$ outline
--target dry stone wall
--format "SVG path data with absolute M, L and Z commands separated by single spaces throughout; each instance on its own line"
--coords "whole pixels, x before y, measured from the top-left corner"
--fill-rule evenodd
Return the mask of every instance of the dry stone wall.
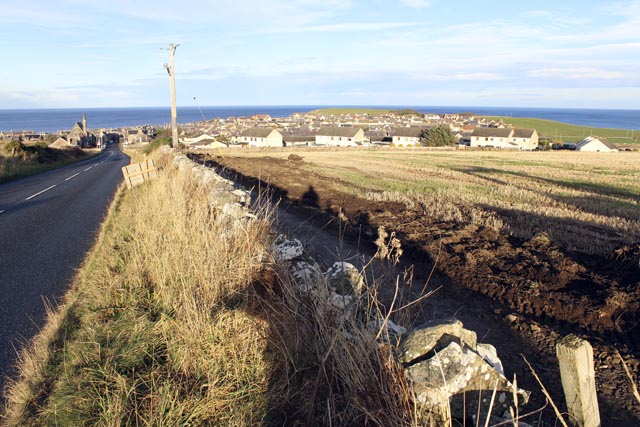
M 436 415 L 445 421 L 452 419 L 471 419 L 475 425 L 490 417 L 493 423 L 509 420 L 516 410 L 527 402 L 530 393 L 513 387 L 505 376 L 495 348 L 489 344 L 478 343 L 476 333 L 465 328 L 458 319 L 445 319 L 433 321 L 409 331 L 405 328 L 381 317 L 369 323 L 383 328 L 388 332 L 379 338 L 387 343 L 392 336 L 395 345 L 398 362 L 403 366 L 417 406 Z M 310 293 L 330 310 L 340 312 L 336 320 L 357 316 L 358 302 L 366 293 L 366 285 L 363 275 L 354 265 L 344 262 L 336 262 L 326 271 L 322 271 L 318 264 L 309 256 L 300 240 L 279 235 L 272 244 L 272 251 L 277 261 L 287 266 L 301 292 Z M 172 154 L 172 165 L 182 171 L 189 171 L 203 183 L 211 187 L 211 205 L 232 221 L 238 221 L 248 217 L 256 218 L 249 210 L 251 196 L 249 192 L 237 189 L 232 181 L 223 178 L 207 167 L 195 163 L 186 156 L 167 147 L 162 147 L 166 154 Z M 324 291 L 320 292 L 317 285 L 324 280 Z M 519 422 L 520 426 L 526 427 L 525 423 Z

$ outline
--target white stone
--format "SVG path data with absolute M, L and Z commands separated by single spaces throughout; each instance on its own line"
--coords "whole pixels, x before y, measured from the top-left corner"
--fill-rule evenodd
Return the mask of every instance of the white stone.
M 284 242 L 274 245 L 273 249 L 276 259 L 284 262 L 291 261 L 303 255 L 304 251 L 304 247 L 301 242 L 297 238 L 292 240 L 285 240 Z
M 353 296 L 347 295 L 342 295 L 332 292 L 329 296 L 328 301 L 331 305 L 339 309 L 345 309 L 353 304 L 355 300 Z
M 504 369 L 502 363 L 497 354 L 497 350 L 493 345 L 485 343 L 477 344 L 476 352 L 486 361 L 499 373 L 504 376 Z
M 357 296 L 361 296 L 364 286 L 364 278 L 358 269 L 352 264 L 345 262 L 335 262 L 331 268 L 324 273 L 328 281 L 330 286 L 335 289 L 337 293 L 348 295 L 352 294 Z

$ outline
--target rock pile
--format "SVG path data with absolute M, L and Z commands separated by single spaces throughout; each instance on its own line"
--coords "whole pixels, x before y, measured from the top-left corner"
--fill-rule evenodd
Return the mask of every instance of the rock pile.
M 410 331 L 388 320 L 381 318 L 372 323 L 381 326 L 385 323 L 390 335 L 397 337 L 397 359 L 404 367 L 418 406 L 444 420 L 452 418 L 472 420 L 475 426 L 479 414 L 481 422 L 490 416 L 495 423 L 510 419 L 510 411 L 527 403 L 529 392 L 515 388 L 506 378 L 495 348 L 489 344 L 478 343 L 476 333 L 464 328 L 461 321 L 454 319 L 432 321 Z M 288 240 L 281 235 L 275 241 L 272 249 L 278 261 L 288 264 L 292 275 L 303 292 L 310 292 L 332 308 L 344 311 L 337 319 L 356 315 L 357 300 L 365 293 L 364 278 L 354 265 L 344 262 L 337 262 L 324 273 L 306 254 L 302 243 L 296 239 Z M 319 294 L 315 285 L 320 280 L 325 280 L 330 294 Z
M 528 402 L 529 392 L 516 389 L 506 378 L 495 348 L 489 344 L 478 344 L 475 332 L 465 329 L 461 321 L 454 319 L 447 319 L 430 322 L 403 335 L 398 347 L 399 361 L 403 364 L 417 401 L 426 408 L 444 418 L 452 417 L 458 419 L 479 417 L 483 421 L 489 416 L 508 418 L 510 408 L 520 407 Z

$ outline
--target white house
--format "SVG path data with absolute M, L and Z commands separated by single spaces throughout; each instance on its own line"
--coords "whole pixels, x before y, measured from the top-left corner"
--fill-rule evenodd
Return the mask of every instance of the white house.
M 186 146 L 197 145 L 206 142 L 215 140 L 215 136 L 210 135 L 205 133 L 195 138 L 183 138 L 181 142 Z
M 365 135 L 363 130 L 358 127 L 322 127 L 317 133 L 315 139 L 315 145 L 338 146 L 359 146 L 363 144 Z
M 524 129 L 503 128 L 483 127 L 476 127 L 473 131 L 470 137 L 470 147 L 490 147 L 506 149 L 533 150 L 537 148 L 539 138 L 536 130 Z
M 126 129 L 124 136 L 125 140 L 124 141 L 125 144 L 140 144 L 149 143 L 150 139 L 144 132 L 142 128 L 134 128 L 132 129 Z
M 506 148 L 515 148 L 513 144 L 510 143 L 513 135 L 513 129 L 509 128 L 476 127 L 472 133 L 470 139 L 470 147 L 483 147 Z
M 588 136 L 578 143 L 575 146 L 576 151 L 593 152 L 613 152 L 618 151 L 618 148 L 613 144 L 605 140 L 590 136 Z
M 197 143 L 192 144 L 188 146 L 188 148 L 193 149 L 214 149 L 227 148 L 227 145 L 220 142 L 214 139 L 210 140 L 203 140 Z
M 516 144 L 520 150 L 534 150 L 538 148 L 539 142 L 539 135 L 535 129 L 519 129 L 515 128 L 512 137 L 512 142 Z
M 71 142 L 62 137 L 58 137 L 53 143 L 48 146 L 51 148 L 55 148 L 59 149 L 61 148 L 76 147 L 77 145 L 69 143 Z
M 248 144 L 249 146 L 262 147 L 283 147 L 283 135 L 278 131 L 271 128 L 265 128 L 253 127 L 245 130 L 239 135 L 236 141 L 239 144 Z
M 410 127 L 404 127 L 396 129 L 392 138 L 392 144 L 397 147 L 411 147 L 420 145 L 420 140 L 422 133 L 422 128 Z

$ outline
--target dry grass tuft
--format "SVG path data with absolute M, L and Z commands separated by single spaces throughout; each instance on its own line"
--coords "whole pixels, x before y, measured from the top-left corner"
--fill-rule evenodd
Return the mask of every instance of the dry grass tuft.
M 392 344 L 381 344 L 375 339 L 380 325 L 370 315 L 375 309 L 365 297 L 355 310 L 357 314 L 350 316 L 325 302 L 331 292 L 323 279 L 314 284 L 314 290 L 308 293 L 302 291 L 286 272 L 280 271 L 277 276 L 279 285 L 276 291 L 269 292 L 268 296 L 257 299 L 258 310 L 265 316 L 272 330 L 272 342 L 276 353 L 284 356 L 273 378 L 267 425 L 323 425 L 344 426 L 353 425 L 398 426 L 421 425 L 429 416 L 417 413 L 411 399 L 411 393 L 402 368 L 394 358 Z

